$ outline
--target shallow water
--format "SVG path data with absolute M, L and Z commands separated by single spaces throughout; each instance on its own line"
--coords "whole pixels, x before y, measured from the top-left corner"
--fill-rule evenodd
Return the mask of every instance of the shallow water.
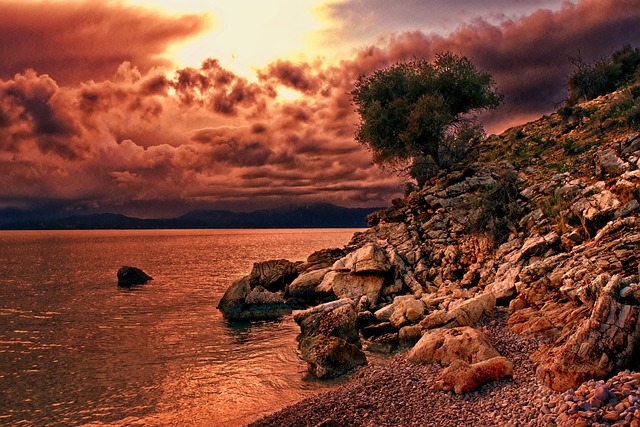
M 306 365 L 299 359 L 294 338 L 299 330 L 290 317 L 277 321 L 228 323 L 215 308 L 226 287 L 235 279 L 249 272 L 253 262 L 279 258 L 302 261 L 314 250 L 345 245 L 356 230 L 338 229 L 308 229 L 300 230 L 149 230 L 121 231 L 0 231 L 0 425 L 76 426 L 81 425 L 196 425 L 239 426 L 332 385 L 306 378 Z M 137 266 L 155 278 L 152 282 L 129 290 L 116 287 L 116 270 L 124 264 Z

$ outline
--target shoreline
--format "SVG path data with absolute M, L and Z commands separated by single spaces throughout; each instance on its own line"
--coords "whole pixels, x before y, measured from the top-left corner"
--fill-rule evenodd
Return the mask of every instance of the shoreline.
M 486 384 L 474 392 L 460 395 L 434 389 L 433 386 L 443 368 L 436 364 L 418 365 L 405 361 L 406 351 L 402 351 L 381 362 L 367 365 L 353 373 L 347 382 L 327 392 L 322 392 L 249 423 L 246 427 L 269 427 L 292 426 L 316 427 L 343 426 L 428 426 L 441 427 L 467 425 L 488 426 L 523 426 L 532 427 L 555 426 L 548 404 L 549 399 L 553 392 L 536 380 L 534 365 L 529 356 L 545 340 L 524 338 L 511 332 L 506 325 L 508 316 L 504 308 L 498 307 L 491 316 L 486 316 L 475 326 L 489 333 L 498 352 L 512 361 L 514 366 L 513 378 Z

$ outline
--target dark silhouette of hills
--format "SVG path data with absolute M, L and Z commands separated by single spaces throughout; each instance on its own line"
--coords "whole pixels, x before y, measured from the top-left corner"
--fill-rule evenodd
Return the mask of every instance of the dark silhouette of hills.
M 30 218 L 27 212 L 0 210 L 0 229 L 28 230 L 51 229 L 154 229 L 251 228 L 366 228 L 366 215 L 381 208 L 347 208 L 325 203 L 301 205 L 289 205 L 271 209 L 258 210 L 250 212 L 236 212 L 225 210 L 195 210 L 176 218 L 164 219 L 144 219 L 109 213 L 71 216 L 52 218 Z

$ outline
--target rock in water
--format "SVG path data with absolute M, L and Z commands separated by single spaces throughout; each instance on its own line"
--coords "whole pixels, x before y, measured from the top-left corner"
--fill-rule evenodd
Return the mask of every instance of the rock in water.
M 301 333 L 298 339 L 302 358 L 308 363 L 310 372 L 319 378 L 328 378 L 340 376 L 354 368 L 368 363 L 365 356 L 359 348 L 360 341 L 356 323 L 357 314 L 354 303 L 349 299 L 343 299 L 315 306 L 307 310 L 294 312 L 294 319 L 301 329 Z
M 118 282 L 118 286 L 123 287 L 128 287 L 139 284 L 143 284 L 154 279 L 141 270 L 135 267 L 126 266 L 122 266 L 117 273 Z

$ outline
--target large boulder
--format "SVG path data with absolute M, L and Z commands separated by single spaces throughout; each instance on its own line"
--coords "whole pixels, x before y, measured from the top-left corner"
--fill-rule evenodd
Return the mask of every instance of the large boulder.
M 306 262 L 299 265 L 298 267 L 300 272 L 308 272 L 314 270 L 322 269 L 331 267 L 337 260 L 345 256 L 346 252 L 342 249 L 338 248 L 332 248 L 330 249 L 322 249 L 311 254 L 307 258 Z
M 319 378 L 328 378 L 340 376 L 358 366 L 366 364 L 366 357 L 359 347 L 359 335 L 356 325 L 357 315 L 353 301 L 349 299 L 342 299 L 320 305 L 306 310 L 294 312 L 294 319 L 301 329 L 298 339 L 302 358 L 308 363 L 310 372 Z
M 377 275 L 362 275 L 345 272 L 330 271 L 324 277 L 322 282 L 317 289 L 321 292 L 327 292 L 331 291 L 339 298 L 349 298 L 356 301 L 362 297 L 366 296 L 371 306 L 376 304 L 381 293 L 385 278 Z
M 426 331 L 417 343 L 408 353 L 407 358 L 410 362 L 423 364 L 438 363 L 443 366 L 448 366 L 455 360 L 459 359 L 472 364 L 499 356 L 487 335 L 480 331 L 471 327 L 466 326 L 457 328 L 445 329 L 437 329 Z
M 242 313 L 244 310 L 246 296 L 251 292 L 251 288 L 249 284 L 248 275 L 235 281 L 228 287 L 216 308 L 221 311 L 224 316 L 228 318 L 242 318 Z
M 609 277 L 605 273 L 596 279 L 601 282 L 604 276 L 607 285 L 601 290 L 589 317 L 582 322 L 563 344 L 552 348 L 544 344 L 531 358 L 537 363 L 536 374 L 539 380 L 553 390 L 562 391 L 579 386 L 584 380 L 604 378 L 622 369 L 629 367 L 636 369 L 640 368 L 640 301 L 636 296 L 634 285 L 638 283 L 638 276 L 633 276 L 623 279 L 616 275 Z
M 249 283 L 252 288 L 260 285 L 271 291 L 284 290 L 287 285 L 298 275 L 296 264 L 290 261 L 283 259 L 272 260 L 255 263 L 249 277 Z
M 476 389 L 486 383 L 512 377 L 513 375 L 513 367 L 512 362 L 501 356 L 496 357 L 471 364 L 460 359 L 454 360 L 442 373 L 442 388 L 447 391 L 452 390 L 457 394 L 462 394 L 470 392 Z
M 425 317 L 420 323 L 421 327 L 425 329 L 431 329 L 439 327 L 455 327 L 472 325 L 479 320 L 482 316 L 491 312 L 496 304 L 496 296 L 491 292 L 486 292 L 467 300 L 459 304 L 452 309 L 447 311 L 442 310 L 433 312 Z
M 392 268 L 386 252 L 381 248 L 373 243 L 369 243 L 335 262 L 332 270 L 344 272 L 350 272 L 356 274 L 385 274 Z
M 129 266 L 122 266 L 117 272 L 118 286 L 123 287 L 130 287 L 134 285 L 143 284 L 151 280 L 153 278 L 138 268 Z
M 291 307 L 285 303 L 281 292 L 272 292 L 259 285 L 251 289 L 249 282 L 249 275 L 237 280 L 226 290 L 217 307 L 222 313 L 225 318 L 232 319 L 269 319 L 278 318 L 291 313 Z
M 359 366 L 366 364 L 366 358 L 363 352 L 356 346 L 336 337 L 330 336 L 314 335 L 301 341 L 299 346 L 302 357 L 309 365 L 309 372 L 319 378 L 332 378 L 342 375 Z
M 288 298 L 290 302 L 299 305 L 311 305 L 320 302 L 334 294 L 330 291 L 322 291 L 319 287 L 325 276 L 330 271 L 330 267 L 306 272 L 298 276 L 288 287 Z

